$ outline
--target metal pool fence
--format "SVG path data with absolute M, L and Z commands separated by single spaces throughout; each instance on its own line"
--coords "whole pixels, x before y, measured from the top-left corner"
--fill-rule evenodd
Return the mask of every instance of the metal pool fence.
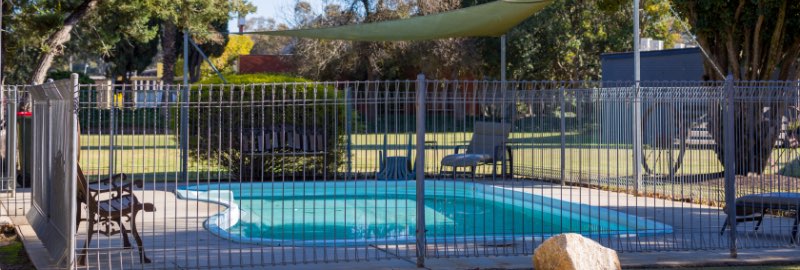
M 429 258 L 529 255 L 549 236 L 564 232 L 580 233 L 621 252 L 730 249 L 733 256 L 740 248 L 795 247 L 800 168 L 798 157 L 798 86 L 796 82 L 622 82 L 460 81 L 430 80 L 420 76 L 418 80 L 252 84 L 248 85 L 80 85 L 78 94 L 79 168 L 90 182 L 124 173 L 127 180 L 107 186 L 89 184 L 91 196 L 75 201 L 82 217 L 72 244 L 78 249 L 65 265 L 81 268 L 205 268 L 400 259 L 421 265 Z M 24 114 L 6 123 L 7 137 L 4 164 L 2 206 L 13 216 L 25 216 L 38 189 L 27 177 L 42 168 L 42 155 L 32 152 L 30 137 L 41 132 L 36 122 Z M 101 222 L 103 202 L 121 197 L 124 182 L 141 206 L 131 221 Z M 118 235 L 95 235 L 88 241 L 88 230 L 137 230 L 143 249 Z M 17 100 L 31 87 L 5 87 L 6 112 L 16 112 Z M 88 219 L 97 219 L 99 223 L 88 229 Z M 725 229 L 726 221 L 737 230 Z

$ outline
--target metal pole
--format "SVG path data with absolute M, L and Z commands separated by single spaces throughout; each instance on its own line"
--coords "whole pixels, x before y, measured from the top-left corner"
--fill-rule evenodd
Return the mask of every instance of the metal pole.
M 114 84 L 112 80 L 106 80 L 106 86 L 111 96 L 112 101 L 109 113 L 109 150 L 108 157 L 109 163 L 108 177 L 112 177 L 115 173 L 115 146 L 116 122 L 116 114 L 117 104 L 116 95 L 114 92 Z M 122 106 L 123 104 L 118 105 Z M 123 96 L 124 99 L 124 93 Z
M 417 83 L 416 88 L 417 92 L 416 107 L 417 105 L 416 142 L 416 158 L 415 162 L 416 180 L 416 245 L 417 267 L 421 268 L 424 267 L 426 248 L 426 244 L 425 199 L 424 195 L 425 187 L 425 177 L 424 173 L 425 165 L 425 112 L 426 80 L 424 74 L 419 74 L 417 78 Z
M 560 126 L 561 144 L 560 169 L 560 173 L 561 185 L 566 185 L 565 171 L 566 141 L 565 133 L 566 129 L 565 114 L 565 108 L 566 104 L 565 97 L 565 91 L 564 87 L 561 87 L 560 92 Z
M 3 51 L 2 40 L 3 26 L 2 22 L 4 1 L 0 0 L 0 90 L 4 84 L 3 67 Z M 16 117 L 13 118 L 13 120 L 16 121 Z M 7 120 L 11 122 L 11 119 Z
M 71 116 L 69 125 L 71 128 L 70 132 L 72 133 L 71 140 L 69 143 L 72 150 L 68 168 L 70 172 L 70 176 L 67 189 L 69 192 L 69 198 L 77 198 L 77 181 L 78 173 L 77 171 L 79 155 L 79 123 L 77 107 L 79 106 L 79 94 L 80 90 L 78 74 L 72 73 L 70 77 L 71 84 L 73 88 L 73 96 L 72 100 L 67 102 L 72 104 Z M 73 222 L 69 222 L 69 239 L 67 259 L 68 268 L 74 268 L 76 256 L 76 244 L 77 224 Z M 70 217 L 76 217 L 79 201 L 72 199 L 69 204 Z
M 642 186 L 643 152 L 642 154 L 643 135 L 641 99 L 640 82 L 640 51 L 639 6 L 639 0 L 634 0 L 633 7 L 634 20 L 633 39 L 634 50 L 633 54 L 634 62 L 634 86 L 635 96 L 632 109 L 633 123 L 633 143 L 634 177 L 635 183 L 634 190 L 637 194 Z
M 183 45 L 183 85 L 181 93 L 181 101 L 182 99 L 181 107 L 180 136 L 181 158 L 181 166 L 180 179 L 183 181 L 188 181 L 188 127 L 189 85 L 188 79 L 189 73 L 188 59 L 189 49 L 189 30 L 184 28 Z
M 346 140 L 347 174 L 349 178 L 352 172 L 352 136 L 351 138 L 352 130 L 352 110 L 353 110 L 351 102 L 350 103 L 351 97 L 351 91 L 350 87 L 345 87 L 345 101 L 346 113 L 345 118 Z
M 224 76 L 222 74 L 217 68 L 210 60 L 202 50 L 193 40 L 189 40 L 190 43 L 201 56 L 207 62 L 211 68 L 221 80 L 223 84 L 227 84 L 228 83 Z
M 734 94 L 733 79 L 733 75 L 728 75 L 725 82 L 723 128 L 724 166 L 724 173 L 725 181 L 724 185 L 725 191 L 725 198 L 727 214 L 727 222 L 730 227 L 729 235 L 730 239 L 730 256 L 735 259 L 737 256 L 736 237 L 737 238 L 736 208 L 735 204 L 736 194 L 735 172 L 736 168 L 735 155 L 735 143 L 734 139 L 735 133 L 734 127 L 735 123 L 734 112 L 734 104 L 733 100 Z
M 500 72 L 501 72 L 500 76 L 501 82 L 505 83 L 506 79 L 506 66 L 507 62 L 506 55 L 506 43 L 507 39 L 505 34 L 503 35 L 502 35 L 500 40 L 501 42 L 501 64 Z

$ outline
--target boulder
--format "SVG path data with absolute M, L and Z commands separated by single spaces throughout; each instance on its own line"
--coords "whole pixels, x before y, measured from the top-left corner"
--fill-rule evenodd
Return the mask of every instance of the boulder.
M 534 269 L 539 270 L 573 270 L 594 269 L 613 270 L 622 269 L 617 254 L 614 250 L 607 248 L 590 239 L 586 238 L 579 234 L 570 233 L 556 235 L 550 238 L 545 241 L 535 250 L 533 258 Z

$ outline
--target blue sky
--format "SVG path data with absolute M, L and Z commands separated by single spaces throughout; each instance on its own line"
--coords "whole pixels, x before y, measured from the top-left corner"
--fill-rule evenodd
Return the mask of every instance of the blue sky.
M 248 17 L 254 17 L 258 16 L 275 18 L 279 22 L 286 22 L 287 16 L 291 16 L 294 5 L 297 0 L 249 0 L 252 4 L 256 6 L 257 10 L 255 14 L 248 15 Z M 322 10 L 323 4 L 323 0 L 303 0 L 309 2 L 316 11 Z M 229 31 L 233 32 L 238 31 L 238 20 L 233 17 L 229 24 Z

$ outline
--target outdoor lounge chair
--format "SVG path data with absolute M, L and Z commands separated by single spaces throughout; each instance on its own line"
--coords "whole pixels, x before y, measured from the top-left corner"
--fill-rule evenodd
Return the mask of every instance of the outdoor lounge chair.
M 442 160 L 440 173 L 444 173 L 444 167 L 451 167 L 454 178 L 458 167 L 469 167 L 474 178 L 476 169 L 478 165 L 492 164 L 492 176 L 496 176 L 497 170 L 497 162 L 503 161 L 503 173 L 505 173 L 506 160 L 508 162 L 509 174 L 513 176 L 513 157 L 511 149 L 507 144 L 508 136 L 512 128 L 511 123 L 486 122 L 476 121 L 472 138 L 464 153 L 459 153 L 463 146 L 456 146 L 454 154 L 445 156 Z
M 735 200 L 736 210 L 736 223 L 757 221 L 754 230 L 758 230 L 763 220 L 764 215 L 770 210 L 787 211 L 794 211 L 794 220 L 792 232 L 792 244 L 796 241 L 798 230 L 798 224 L 800 217 L 797 212 L 800 210 L 800 193 L 786 192 L 776 192 L 770 193 L 752 194 L 740 197 Z M 729 226 L 727 217 L 722 226 L 720 235 L 724 234 L 725 231 Z
M 379 151 L 379 171 L 376 175 L 376 178 L 380 180 L 406 180 L 413 179 L 414 175 L 412 171 L 411 163 L 410 156 L 411 158 L 412 136 L 408 136 L 408 141 L 405 156 L 388 156 L 389 151 L 388 146 L 388 136 L 384 132 L 383 141 L 383 150 Z
M 150 263 L 150 259 L 146 257 L 141 238 L 136 226 L 136 216 L 139 211 L 152 212 L 156 210 L 152 203 L 140 203 L 132 191 L 133 186 L 142 187 L 142 181 L 126 181 L 126 174 L 117 174 L 112 177 L 89 184 L 79 165 L 78 169 L 78 194 L 77 199 L 79 204 L 86 203 L 88 207 L 88 236 L 78 262 L 84 266 L 87 250 L 92 239 L 93 234 L 98 233 L 108 236 L 122 233 L 124 248 L 129 249 L 131 245 L 127 234 L 132 233 L 137 244 L 141 263 Z M 81 222 L 81 207 L 78 207 L 77 224 Z M 123 222 L 123 216 L 130 224 L 130 229 L 126 228 Z M 102 229 L 95 230 L 96 224 L 101 224 Z

